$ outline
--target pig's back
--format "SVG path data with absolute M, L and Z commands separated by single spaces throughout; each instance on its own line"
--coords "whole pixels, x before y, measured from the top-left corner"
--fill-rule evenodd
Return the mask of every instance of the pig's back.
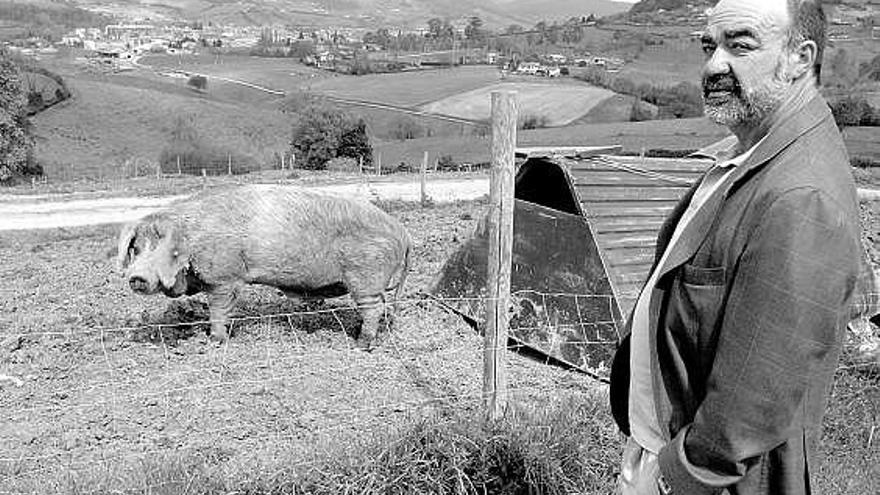
M 409 240 L 398 222 L 368 202 L 351 200 L 298 187 L 267 185 L 249 185 L 202 196 L 194 201 L 190 214 L 200 215 L 203 240 L 215 245 L 217 249 L 234 251 L 232 259 L 241 258 L 241 277 L 249 282 L 283 286 L 324 286 L 340 281 L 345 270 L 360 265 L 367 267 L 392 261 L 403 256 Z

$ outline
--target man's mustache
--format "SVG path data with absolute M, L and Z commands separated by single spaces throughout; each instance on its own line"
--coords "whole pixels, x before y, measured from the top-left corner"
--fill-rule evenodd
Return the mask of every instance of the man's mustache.
M 730 73 L 724 74 L 715 74 L 708 76 L 704 76 L 702 80 L 702 84 L 704 95 L 714 91 L 728 91 L 735 95 L 739 95 L 741 92 L 741 87 L 738 80 Z

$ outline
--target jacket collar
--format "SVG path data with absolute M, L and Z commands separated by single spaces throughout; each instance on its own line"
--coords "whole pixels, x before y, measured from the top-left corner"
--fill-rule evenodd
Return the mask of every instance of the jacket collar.
M 833 121 L 833 116 L 823 98 L 818 93 L 800 107 L 780 109 L 785 117 L 781 119 L 773 126 L 744 163 L 738 166 L 723 186 L 723 190 L 711 196 L 685 228 L 675 246 L 663 265 L 658 267 L 660 277 L 687 261 L 701 245 L 716 217 L 723 201 L 739 182 L 750 176 L 750 172 L 761 167 L 798 138 L 820 124 L 829 120 Z M 711 158 L 717 161 L 723 157 L 729 157 L 738 142 L 735 136 L 731 136 L 692 155 Z M 676 217 L 674 224 L 679 223 Z
M 834 120 L 830 110 L 822 96 L 817 91 L 806 103 L 799 105 L 789 104 L 779 109 L 779 113 L 784 116 L 772 126 L 765 137 L 757 146 L 749 158 L 739 167 L 735 178 L 727 184 L 732 186 L 738 178 L 743 176 L 750 170 L 763 164 L 772 158 L 802 135 L 826 120 Z M 690 155 L 695 158 L 709 158 L 716 162 L 730 158 L 734 153 L 739 144 L 737 136 L 731 135 Z

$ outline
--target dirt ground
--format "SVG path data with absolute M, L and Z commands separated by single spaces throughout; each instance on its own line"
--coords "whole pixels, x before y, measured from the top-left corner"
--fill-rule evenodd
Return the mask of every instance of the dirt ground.
M 485 204 L 471 202 L 424 209 L 410 206 L 387 205 L 411 232 L 416 248 L 404 304 L 392 330 L 385 334 L 379 348 L 370 354 L 355 349 L 350 335 L 359 324 L 345 297 L 321 307 L 296 306 L 271 288 L 252 287 L 243 296 L 234 338 L 223 348 L 205 344 L 201 327 L 144 327 L 143 322 L 159 322 L 164 311 L 176 307 L 161 296 L 143 297 L 131 293 L 114 270 L 116 226 L 9 232 L 0 237 L 0 343 L 0 408 L 8 419 L 0 423 L 0 485 L 12 491 L 43 492 L 58 481 L 57 466 L 64 466 L 66 475 L 87 487 L 103 477 L 163 456 L 191 454 L 210 460 L 229 475 L 264 472 L 275 466 L 307 462 L 310 454 L 332 443 L 350 442 L 395 426 L 408 417 L 427 410 L 479 410 L 482 379 L 482 338 L 455 318 L 419 298 L 450 253 L 470 236 L 476 222 L 484 213 Z M 541 405 L 571 393 L 601 393 L 601 386 L 587 377 L 510 354 L 511 388 L 516 402 Z
M 378 349 L 369 354 L 355 349 L 350 335 L 359 324 L 346 298 L 313 307 L 297 306 L 270 288 L 252 287 L 243 296 L 232 340 L 222 348 L 206 344 L 202 326 L 146 326 L 171 319 L 200 319 L 199 305 L 176 305 L 161 296 L 144 297 L 133 294 L 114 270 L 117 225 L 3 233 L 0 239 L 0 370 L 0 408 L 7 420 L 0 422 L 0 485 L 9 492 L 48 493 L 73 485 L 93 487 L 149 463 L 182 456 L 201 458 L 223 475 L 238 478 L 266 474 L 281 466 L 307 466 L 316 452 L 379 435 L 426 411 L 481 411 L 482 339 L 463 323 L 417 295 L 427 288 L 449 255 L 466 240 L 485 211 L 486 203 L 470 202 L 425 208 L 397 203 L 383 205 L 404 223 L 413 236 L 415 252 L 404 303 L 391 331 L 385 333 Z M 574 394 L 603 396 L 604 388 L 590 378 L 508 352 L 512 399 L 521 406 L 539 407 Z M 862 204 L 863 239 L 876 263 L 880 262 L 880 202 Z

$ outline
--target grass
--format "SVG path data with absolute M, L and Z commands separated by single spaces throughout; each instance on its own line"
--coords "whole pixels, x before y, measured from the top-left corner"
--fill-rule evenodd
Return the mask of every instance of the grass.
M 381 205 L 402 221 L 412 235 L 415 248 L 404 308 L 376 351 L 368 354 L 351 348 L 345 303 L 328 302 L 341 318 L 312 314 L 268 289 L 245 290 L 232 341 L 215 350 L 194 338 L 180 340 L 169 334 L 147 335 L 142 327 L 169 306 L 166 298 L 135 296 L 112 269 L 117 225 L 5 233 L 0 242 L 0 274 L 7 282 L 0 303 L 0 342 L 12 331 L 23 335 L 18 351 L 3 350 L 4 374 L 21 377 L 23 386 L 4 388 L 0 403 L 8 420 L 0 424 L 0 459 L 23 459 L 17 463 L 0 462 L 0 483 L 13 493 L 273 494 L 298 493 L 485 493 L 611 493 L 620 442 L 607 410 L 603 388 L 586 378 L 512 353 L 507 356 L 513 414 L 497 425 L 480 421 L 481 338 L 456 319 L 412 296 L 429 285 L 448 257 L 471 233 L 487 207 L 482 201 L 423 208 L 392 201 Z M 880 374 L 844 357 L 829 404 L 817 477 L 821 494 L 870 493 L 880 457 L 876 435 Z
M 617 75 L 628 79 L 637 84 L 647 83 L 660 86 L 667 85 L 671 86 L 683 81 L 697 83 L 701 78 L 701 71 L 704 59 L 699 40 L 692 41 L 688 38 L 680 38 L 674 39 L 666 38 L 664 45 L 654 45 L 646 46 L 636 59 L 623 67 Z
M 41 113 L 33 119 L 37 130 L 37 157 L 50 177 L 64 179 L 87 177 L 105 178 L 152 173 L 161 150 L 169 140 L 175 117 L 179 115 L 194 115 L 199 135 L 213 144 L 236 150 L 260 164 L 270 161 L 274 151 L 283 150 L 287 144 L 289 124 L 280 112 L 252 105 L 234 103 L 203 95 L 182 86 L 184 82 L 175 83 L 125 75 L 101 77 L 66 77 L 74 96 L 72 100 Z
M 520 115 L 531 115 L 546 118 L 548 127 L 563 126 L 584 115 L 601 102 L 615 93 L 611 91 L 568 80 L 557 83 L 542 82 L 538 81 L 506 82 L 485 86 L 478 89 L 458 94 L 435 101 L 422 107 L 427 111 L 445 114 L 472 120 L 487 121 L 491 116 L 491 91 L 516 91 Z
M 340 77 L 318 79 L 310 85 L 312 91 L 337 97 L 376 102 L 411 107 L 415 107 L 465 92 L 478 89 L 499 82 L 501 73 L 493 66 L 462 66 L 460 67 L 389 74 L 374 74 L 356 77 Z

